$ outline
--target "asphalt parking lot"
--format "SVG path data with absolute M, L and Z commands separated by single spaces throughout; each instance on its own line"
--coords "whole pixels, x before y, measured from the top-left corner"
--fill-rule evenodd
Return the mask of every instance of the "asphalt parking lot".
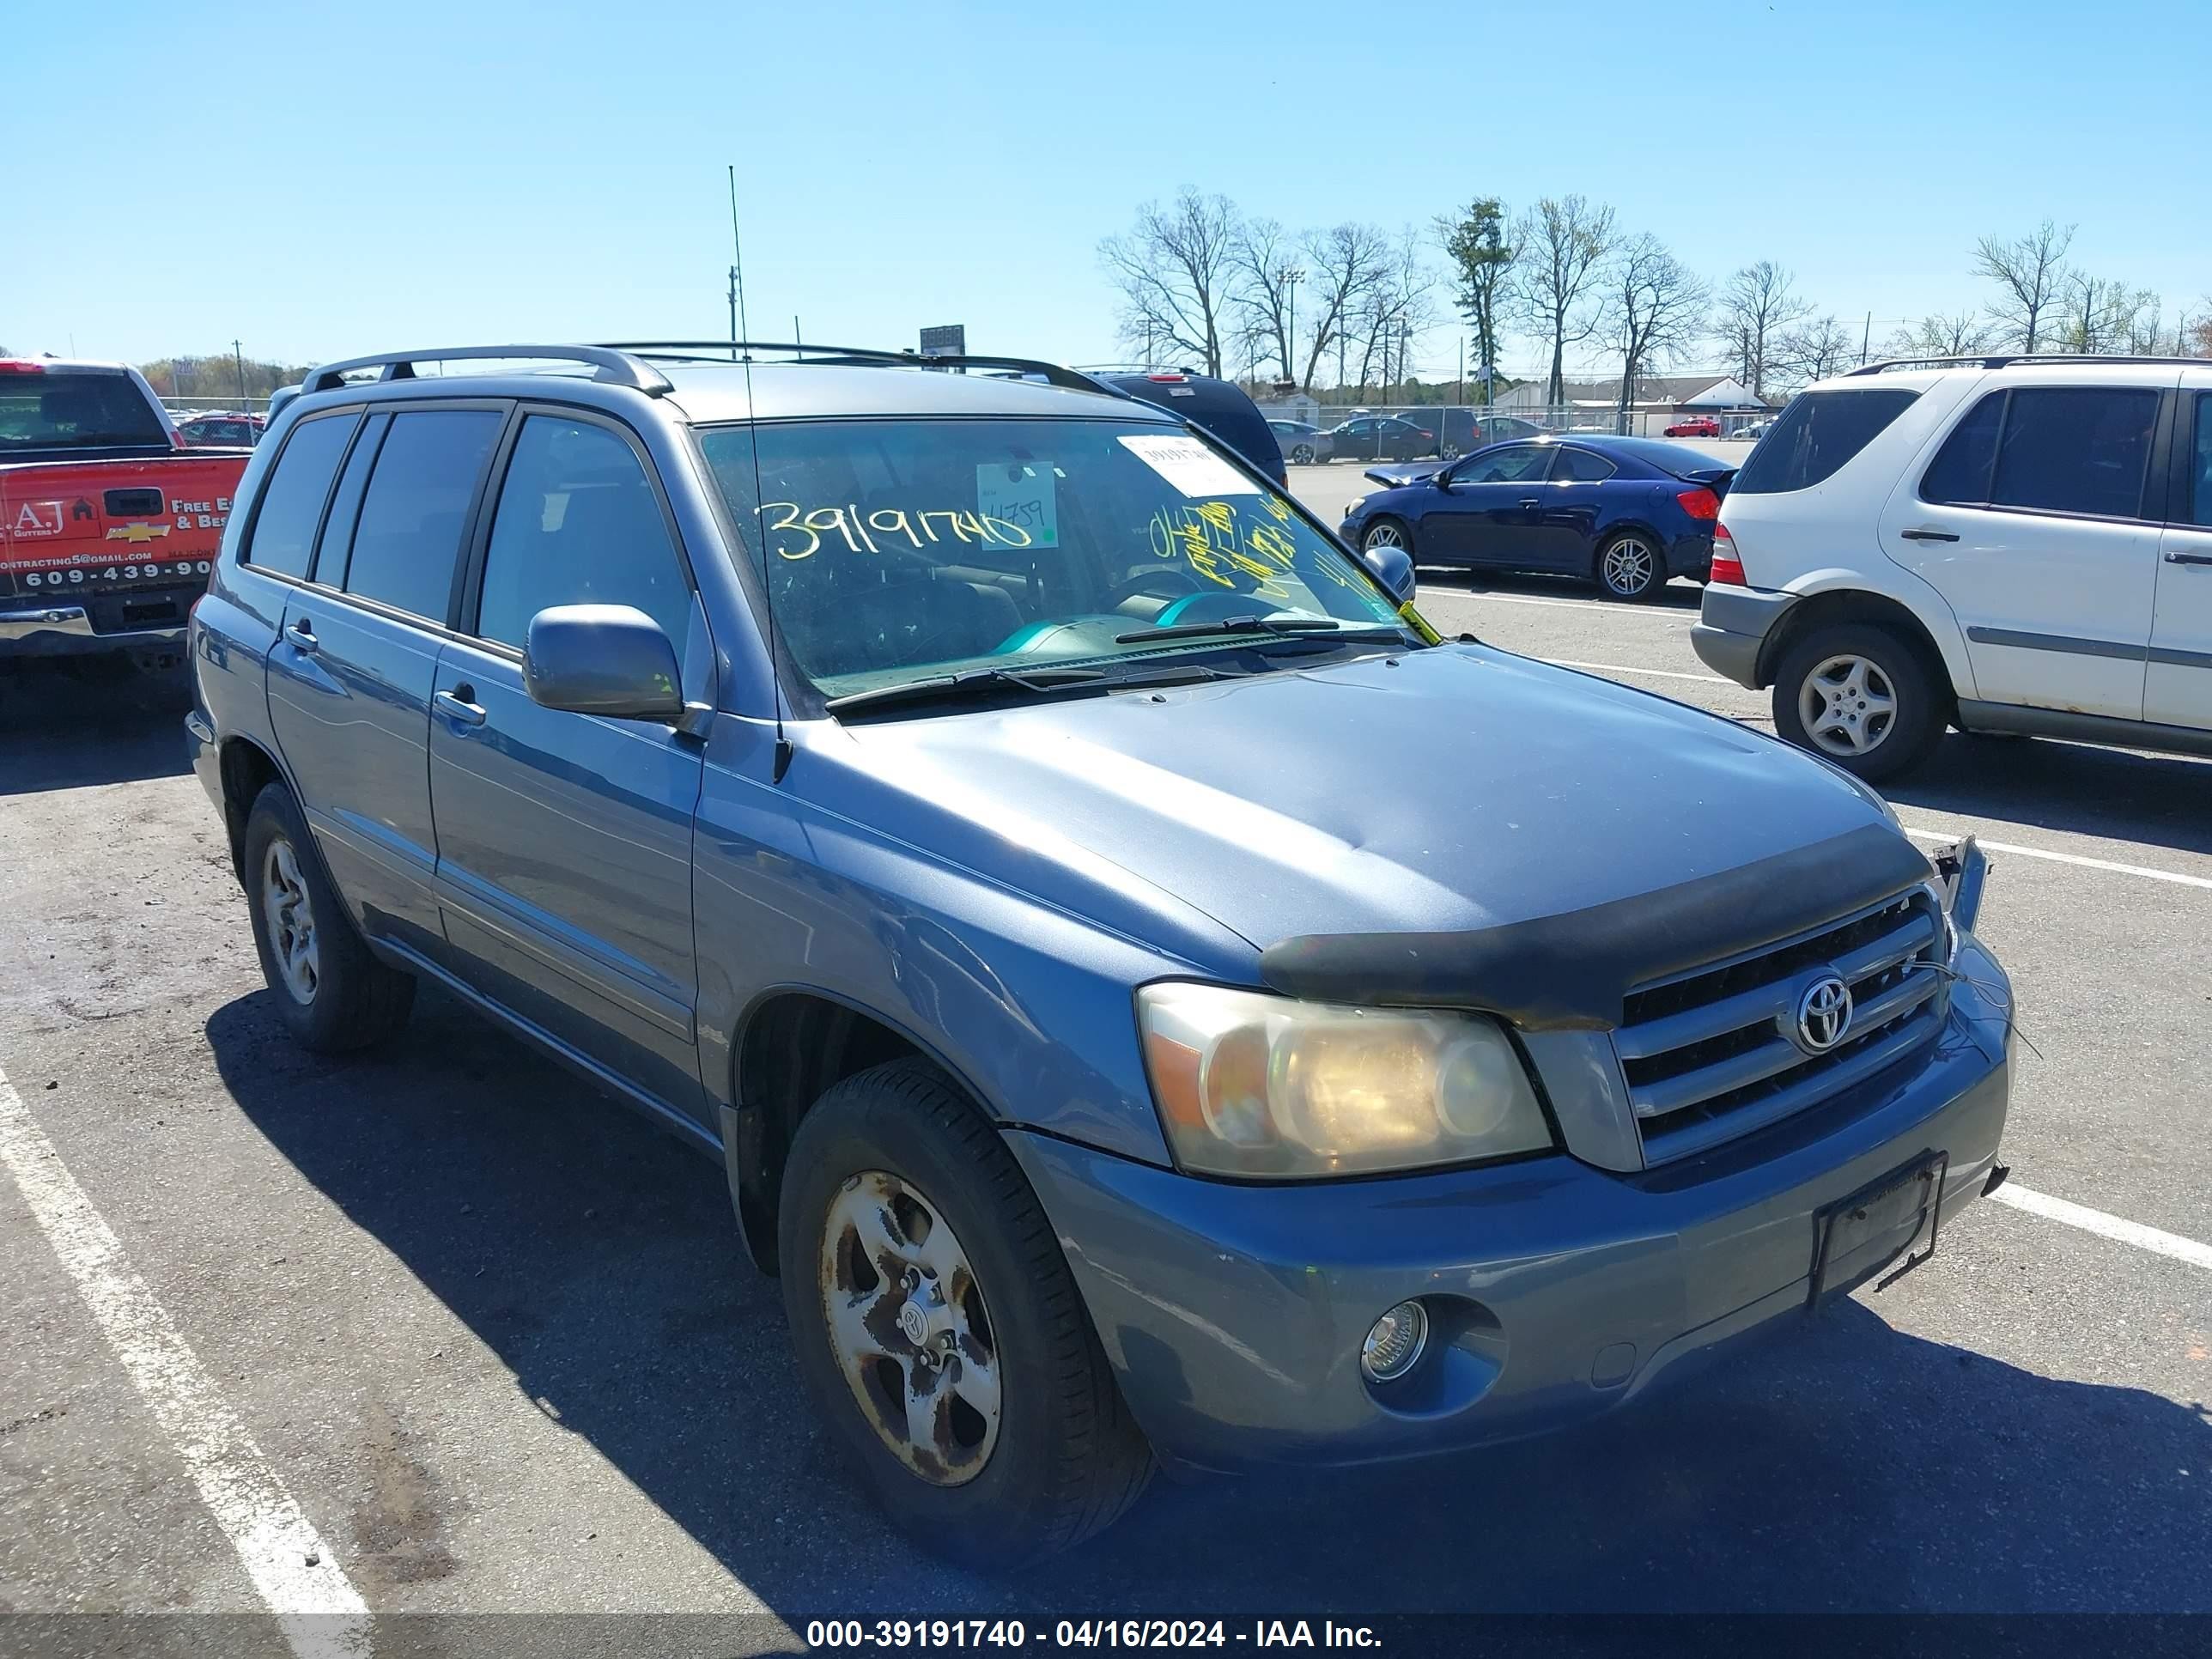
M 389 1049 L 336 1063 L 292 1048 L 270 1007 L 215 815 L 183 762 L 173 694 L 38 678 L 0 686 L 0 1612 L 258 1614 L 261 1574 L 289 1573 L 343 1622 L 425 1613 L 686 1613 L 727 1617 L 713 1650 L 793 1645 L 811 1618 L 1550 1611 L 2212 1611 L 2212 764 L 2070 745 L 1948 737 L 1928 769 L 1891 791 L 1904 823 L 1927 842 L 1972 831 L 1994 850 L 1981 928 L 2014 975 L 2024 1036 L 2006 1152 L 2012 1188 L 1946 1224 L 1936 1260 L 1878 1294 L 1863 1291 L 1734 1363 L 1574 1435 L 1410 1468 L 1156 1488 L 1128 1518 L 1082 1553 L 1007 1581 L 962 1575 L 894 1541 L 836 1471 L 798 1387 L 775 1292 L 742 1263 L 720 1171 L 436 996 Z M 1419 603 L 1436 624 L 1765 727 L 1765 699 L 1714 679 L 1687 646 L 1697 590 L 1622 607 L 1564 583 L 1425 574 Z M 1299 469 L 1291 486 L 1329 520 L 1361 487 L 1356 466 Z M 507 1648 L 589 1646 L 595 1626 L 547 1623 Z M 258 1563 L 234 1548 L 226 1502 L 275 1543 Z M 275 1627 L 241 1620 L 227 1650 L 284 1652 Z

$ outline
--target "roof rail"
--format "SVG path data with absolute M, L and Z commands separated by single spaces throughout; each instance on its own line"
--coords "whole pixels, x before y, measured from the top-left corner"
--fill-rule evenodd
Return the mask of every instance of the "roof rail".
M 471 360 L 543 360 L 586 362 L 595 366 L 594 380 L 640 390 L 654 398 L 665 395 L 673 389 L 666 378 L 644 362 L 622 351 L 598 346 L 568 344 L 518 344 L 496 346 L 471 346 L 380 354 L 322 365 L 309 374 L 302 384 L 303 392 L 310 393 L 340 387 L 348 374 L 371 368 L 382 370 L 375 378 L 379 383 L 416 379 L 416 363 Z
M 805 343 L 725 339 L 611 343 L 602 349 L 634 355 L 641 360 L 702 362 L 738 361 L 734 354 L 770 351 L 793 354 L 801 361 L 824 366 L 893 366 L 923 368 L 981 368 L 1039 376 L 1051 385 L 1121 397 L 1123 393 L 1078 370 L 1044 361 L 1016 357 L 968 355 L 925 356 L 913 350 Z
M 1993 369 L 2024 364 L 2203 364 L 2205 359 L 2172 355 L 2114 355 L 2081 353 L 2038 353 L 1993 354 L 1974 353 L 1888 358 L 1844 370 L 1844 378 L 1868 375 L 1907 368 L 1976 366 Z

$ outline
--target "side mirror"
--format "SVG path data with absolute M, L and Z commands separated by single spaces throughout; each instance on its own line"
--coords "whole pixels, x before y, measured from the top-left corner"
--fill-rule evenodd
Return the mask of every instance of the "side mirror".
M 544 708 L 620 719 L 678 723 L 685 714 L 675 648 L 660 626 L 640 610 L 625 605 L 574 605 L 548 608 L 535 614 L 528 628 L 524 656 L 524 684 L 532 700 Z
M 1416 570 L 1412 558 L 1401 546 L 1373 546 L 1362 549 L 1358 556 L 1364 565 L 1391 595 L 1402 605 L 1414 597 L 1417 583 Z

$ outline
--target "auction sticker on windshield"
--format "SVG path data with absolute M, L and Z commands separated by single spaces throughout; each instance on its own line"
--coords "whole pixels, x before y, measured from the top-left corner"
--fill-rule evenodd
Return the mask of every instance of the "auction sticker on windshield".
M 1194 437 L 1164 436 L 1121 436 L 1119 441 L 1188 497 L 1212 497 L 1231 494 L 1261 493 L 1263 484 L 1239 472 Z
M 1016 462 L 981 464 L 976 466 L 978 516 L 987 523 L 993 521 L 1016 526 L 1028 532 L 1033 548 L 1058 547 L 1055 477 L 1056 469 L 1049 463 Z

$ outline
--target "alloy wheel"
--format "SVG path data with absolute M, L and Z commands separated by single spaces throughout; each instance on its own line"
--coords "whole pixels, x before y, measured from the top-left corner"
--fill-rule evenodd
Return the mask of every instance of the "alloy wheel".
M 264 916 L 272 949 L 287 989 L 302 1006 L 313 1003 L 319 981 L 319 961 L 312 901 L 290 842 L 281 837 L 270 842 L 264 860 L 261 894 Z
M 1834 757 L 1863 757 L 1878 747 L 1889 734 L 1895 723 L 1899 702 L 1893 684 L 1878 663 L 1858 654 L 1841 654 L 1824 659 L 1802 681 L 1798 696 L 1798 715 L 1806 735 L 1820 750 Z
M 1002 1376 L 994 1328 L 969 1261 L 942 1212 L 912 1184 L 884 1170 L 866 1170 L 846 1179 L 828 1210 L 817 1268 L 827 1330 L 838 1366 L 864 1415 L 887 1449 L 919 1478 L 942 1487 L 963 1485 L 981 1473 L 999 1437 Z
M 1656 580 L 1657 558 L 1650 545 L 1636 537 L 1624 537 L 1607 548 L 1601 560 L 1601 574 L 1605 586 L 1617 596 L 1632 598 L 1642 595 Z
M 1364 548 L 1404 547 L 1404 538 L 1395 525 L 1389 523 L 1382 523 L 1370 527 L 1363 538 L 1362 544 Z

